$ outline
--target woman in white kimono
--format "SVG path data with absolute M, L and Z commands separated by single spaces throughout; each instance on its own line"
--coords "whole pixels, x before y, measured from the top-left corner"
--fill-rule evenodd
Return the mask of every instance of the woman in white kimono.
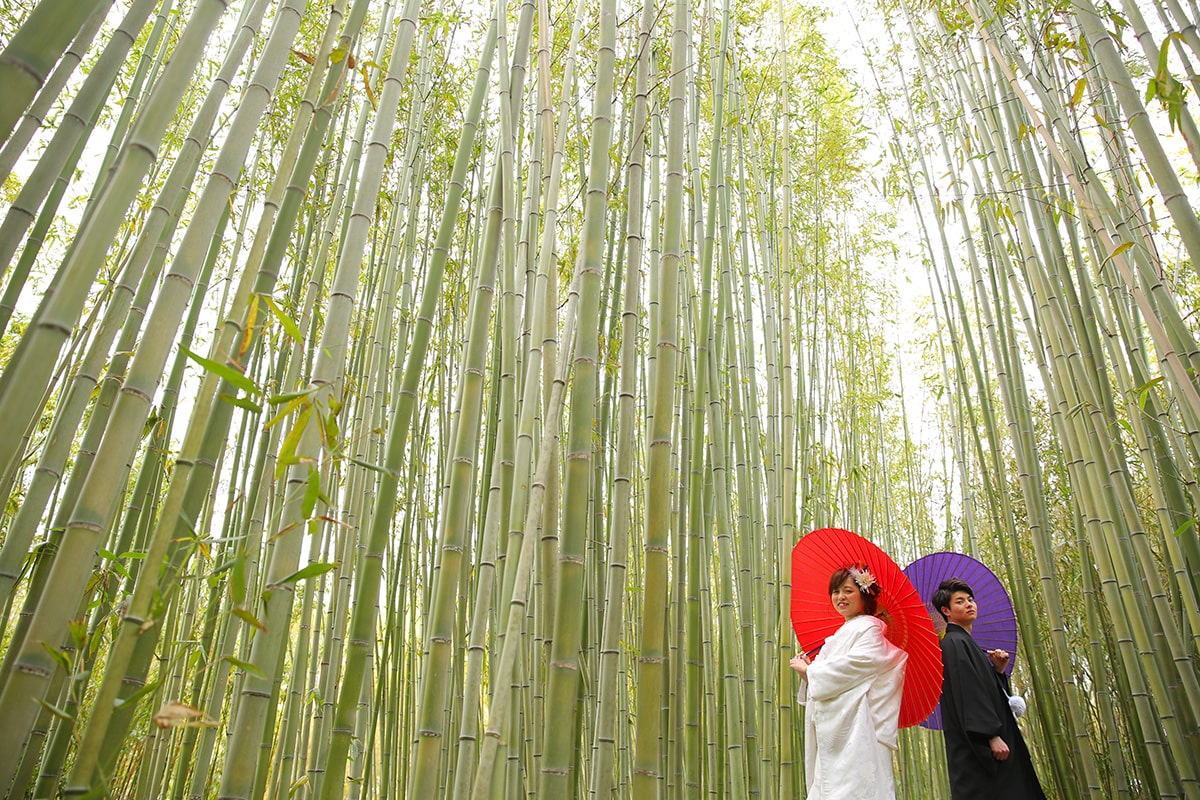
M 810 660 L 804 652 L 794 657 L 789 664 L 802 678 L 798 699 L 805 708 L 805 764 L 808 800 L 895 800 L 892 753 L 897 747 L 897 729 L 907 653 L 885 639 L 886 623 L 875 616 L 880 588 L 869 571 L 853 567 L 836 571 L 830 578 L 831 602 L 846 621 L 821 647 L 819 655 Z

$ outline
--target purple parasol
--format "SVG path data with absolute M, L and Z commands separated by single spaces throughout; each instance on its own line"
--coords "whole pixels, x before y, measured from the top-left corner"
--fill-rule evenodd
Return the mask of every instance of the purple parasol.
M 972 636 L 983 649 L 1004 649 L 1012 655 L 1005 672 L 1010 675 L 1016 660 L 1017 628 L 1012 602 L 998 577 L 982 563 L 966 555 L 952 552 L 938 552 L 923 557 L 910 564 L 904 571 L 924 602 L 940 639 L 947 623 L 932 605 L 932 598 L 941 582 L 954 576 L 971 586 L 978 608 L 978 617 L 972 627 Z M 919 724 L 934 731 L 942 729 L 940 702 L 927 719 Z

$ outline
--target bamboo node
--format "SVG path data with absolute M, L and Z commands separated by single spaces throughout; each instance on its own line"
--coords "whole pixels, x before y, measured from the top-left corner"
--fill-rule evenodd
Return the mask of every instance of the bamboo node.
M 139 388 L 126 384 L 121 388 L 121 392 L 125 394 L 134 396 L 147 403 L 150 403 L 152 399 L 151 395 Z
M 39 666 L 21 663 L 16 663 L 13 668 L 16 672 L 42 677 L 50 677 L 51 671 L 45 668 Z

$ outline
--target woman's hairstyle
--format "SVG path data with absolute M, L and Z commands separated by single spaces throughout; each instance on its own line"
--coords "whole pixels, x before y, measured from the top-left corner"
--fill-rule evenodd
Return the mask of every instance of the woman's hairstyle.
M 852 566 L 837 570 L 831 576 L 829 584 L 829 592 L 832 596 L 848 578 L 852 579 L 863 600 L 864 613 L 875 617 L 878 610 L 878 598 L 881 588 L 871 573 L 864 566 Z
M 941 582 L 932 599 L 932 604 L 945 621 L 949 619 L 942 609 L 950 606 L 952 595 L 957 592 L 964 592 L 974 598 L 973 590 L 966 582 L 956 577 L 951 577 Z

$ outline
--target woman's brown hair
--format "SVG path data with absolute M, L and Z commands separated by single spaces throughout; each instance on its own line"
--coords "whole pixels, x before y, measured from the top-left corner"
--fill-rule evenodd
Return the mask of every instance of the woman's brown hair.
M 847 578 L 851 579 L 858 590 L 863 600 L 864 612 L 869 615 L 876 616 L 878 609 L 878 597 L 880 590 L 879 584 L 874 582 L 865 589 L 856 580 L 855 570 L 860 574 L 866 570 L 860 567 L 847 567 L 835 571 L 830 577 L 829 588 L 830 595 L 837 591 Z

